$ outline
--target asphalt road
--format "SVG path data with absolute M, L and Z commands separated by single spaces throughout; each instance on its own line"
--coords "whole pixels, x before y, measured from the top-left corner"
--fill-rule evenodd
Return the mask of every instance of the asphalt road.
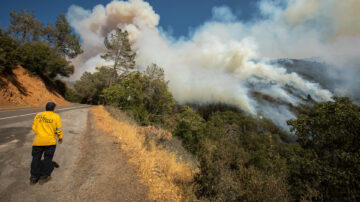
M 0 126 L 5 126 L 9 124 L 25 121 L 32 119 L 30 120 L 32 120 L 37 113 L 45 111 L 45 107 L 27 107 L 23 108 L 0 108 Z M 90 107 L 87 105 L 75 104 L 73 105 L 67 106 L 61 107 L 63 106 L 56 107 L 55 112 L 59 112 Z M 1 140 L 1 135 L 2 133 L 0 128 L 0 130 L 0 142 Z
M 57 200 L 58 195 L 54 194 L 50 195 L 54 198 L 49 199 L 49 193 L 53 193 L 64 188 L 71 180 L 70 173 L 74 171 L 76 167 L 76 161 L 80 152 L 79 147 L 80 141 L 87 127 L 87 117 L 90 106 L 86 105 L 73 105 L 65 107 L 59 107 L 54 111 L 59 114 L 63 125 L 64 135 L 64 144 L 57 145 L 54 160 L 60 164 L 60 168 L 55 171 L 52 176 L 54 179 L 52 183 L 51 181 L 45 186 L 30 186 L 29 183 L 31 155 L 32 142 L 34 135 L 31 128 L 33 119 L 36 113 L 44 111 L 44 108 L 31 108 L 1 109 L 0 114 L 0 201 L 52 201 Z
M 32 143 L 34 134 L 31 128 L 33 119 L 36 113 L 43 111 L 43 108 L 32 108 L 0 109 L 0 116 L 0 202 L 5 201 L 28 201 L 30 202 L 65 201 L 148 201 L 148 188 L 142 184 L 136 175 L 136 170 L 132 165 L 128 164 L 128 160 L 119 143 L 115 141 L 115 138 L 95 127 L 94 120 L 95 119 L 90 111 L 90 107 L 85 105 L 74 105 L 66 107 L 60 107 L 55 111 L 60 115 L 63 127 L 63 144 L 56 145 L 56 151 L 53 160 L 61 166 L 55 169 L 51 175 L 52 179 L 45 184 L 29 185 Z

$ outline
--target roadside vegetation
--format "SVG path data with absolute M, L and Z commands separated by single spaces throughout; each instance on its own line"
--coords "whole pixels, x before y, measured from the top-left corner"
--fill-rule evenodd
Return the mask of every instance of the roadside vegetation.
M 0 30 L 0 74 L 5 77 L 12 77 L 12 70 L 19 65 L 25 68 L 29 74 L 41 78 L 49 90 L 60 94 L 65 97 L 69 95 L 69 99 L 73 99 L 71 89 L 68 89 L 61 78 L 70 76 L 74 71 L 74 67 L 68 60 L 82 53 L 79 37 L 72 33 L 72 29 L 69 24 L 64 14 L 59 15 L 53 26 L 51 22 L 45 26 L 41 22 L 36 19 L 35 15 L 26 9 L 22 9 L 20 12 L 10 11 L 10 24 L 7 30 Z
M 192 166 L 180 159 L 173 153 L 167 151 L 163 146 L 164 142 L 171 141 L 172 137 L 170 133 L 166 131 L 152 127 L 144 127 L 138 126 L 124 113 L 114 108 L 107 109 L 112 112 L 112 116 L 107 112 L 103 106 L 99 106 L 92 109 L 92 114 L 94 115 L 96 126 L 105 132 L 110 134 L 116 138 L 115 143 L 118 143 L 129 158 L 129 163 L 133 165 L 137 168 L 137 173 L 142 183 L 143 183 L 149 187 L 149 199 L 156 201 L 182 201 L 186 200 L 184 192 L 179 188 L 192 182 L 194 171 L 192 170 Z

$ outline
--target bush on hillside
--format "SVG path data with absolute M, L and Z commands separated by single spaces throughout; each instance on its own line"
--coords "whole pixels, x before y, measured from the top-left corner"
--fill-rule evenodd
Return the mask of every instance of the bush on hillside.
M 217 142 L 206 139 L 202 144 L 202 146 L 198 156 L 200 163 L 200 171 L 195 180 L 198 186 L 197 194 L 198 198 L 213 201 L 289 201 L 288 187 L 285 176 L 278 173 L 274 173 L 268 174 L 273 170 L 268 170 L 260 169 L 250 164 L 247 164 L 254 155 L 246 151 L 246 148 L 241 147 L 230 140 L 223 140 Z
M 285 201 L 289 199 L 288 187 L 286 179 L 288 171 L 287 159 L 294 156 L 294 151 L 291 145 L 285 145 L 279 139 L 277 134 L 269 133 L 267 128 L 263 128 L 262 122 L 242 113 L 230 111 L 214 112 L 204 126 L 204 137 L 200 143 L 198 154 L 198 158 L 200 162 L 200 172 L 195 180 L 199 188 L 197 193 L 200 198 L 205 198 L 226 201 L 279 201 L 277 200 Z
M 181 140 L 184 147 L 189 151 L 194 154 L 196 154 L 199 150 L 201 141 L 204 137 L 205 120 L 195 111 L 191 108 L 187 106 L 183 106 L 180 112 L 177 116 L 176 123 L 176 127 L 173 133 L 176 136 Z
M 118 83 L 111 86 L 111 87 L 104 90 L 102 95 L 106 103 L 110 105 L 131 113 L 132 117 L 139 123 L 142 125 L 146 125 L 149 124 L 149 114 L 145 107 L 144 100 L 144 92 L 143 77 L 140 72 L 135 72 L 130 74 L 125 77 Z
M 175 103 L 172 96 L 167 87 L 167 82 L 165 82 L 162 69 L 156 66 L 151 66 L 143 73 L 136 71 L 122 76 L 121 79 L 109 88 L 103 90 L 103 94 L 102 95 L 106 103 L 110 105 L 121 109 L 130 112 L 135 120 L 139 122 L 142 125 L 146 125 L 151 123 L 157 125 L 166 125 L 166 119 L 172 114 Z
M 76 81 L 75 85 L 74 85 L 76 93 L 76 94 L 80 96 L 81 103 L 92 104 L 99 104 L 102 102 L 101 97 L 102 90 L 108 87 L 111 79 L 113 75 L 114 70 L 110 68 L 106 67 L 101 67 L 96 69 L 97 71 L 93 73 L 87 72 L 86 72 L 81 76 L 80 80 Z
M 292 179 L 296 184 L 293 192 L 302 196 L 307 194 L 309 188 L 317 193 L 322 200 L 329 201 L 355 201 L 360 199 L 360 138 L 359 134 L 360 128 L 360 106 L 352 104 L 349 98 L 341 97 L 333 97 L 334 101 L 319 103 L 300 115 L 298 119 L 287 121 L 298 138 L 298 143 L 309 153 L 307 158 L 302 157 L 303 161 L 299 164 L 298 169 L 302 171 L 293 173 Z M 313 200 L 313 197 L 308 200 Z
M 12 69 L 16 67 L 18 63 L 19 57 L 18 51 L 17 51 L 19 46 L 15 40 L 8 36 L 6 36 L 0 29 L 0 73 L 10 73 Z
M 152 64 L 146 68 L 143 74 L 144 95 L 144 99 L 143 101 L 146 108 L 150 115 L 150 121 L 153 123 L 159 123 L 164 125 L 169 117 L 173 113 L 173 109 L 175 104 L 172 93 L 169 90 L 167 81 L 165 81 L 165 77 L 164 70 L 160 67 L 155 64 Z
M 74 103 L 80 103 L 81 101 L 81 97 L 74 89 L 67 87 L 66 86 L 66 90 L 63 96 L 67 101 Z
M 57 54 L 55 49 L 53 49 L 47 44 L 44 42 L 38 41 L 36 42 L 30 42 L 23 45 L 19 50 L 20 60 L 20 64 L 25 68 L 31 73 L 37 75 L 41 77 L 47 77 L 53 80 L 57 75 L 67 77 L 71 75 L 74 71 L 74 67 L 64 58 L 60 55 Z

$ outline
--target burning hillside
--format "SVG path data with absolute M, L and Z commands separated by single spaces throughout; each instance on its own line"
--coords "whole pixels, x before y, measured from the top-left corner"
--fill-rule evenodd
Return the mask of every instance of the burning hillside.
M 296 72 L 290 72 L 280 64 L 271 63 L 271 59 L 282 58 L 308 58 L 316 56 L 321 58 L 332 65 L 326 68 L 321 74 L 327 75 L 335 68 L 339 68 L 343 71 L 342 78 L 336 78 L 343 81 L 336 84 L 336 93 L 347 95 L 357 93 L 357 81 L 353 79 L 353 73 L 358 71 L 356 65 L 360 63 L 357 57 L 360 39 L 359 34 L 359 23 L 343 15 L 350 12 L 355 14 L 360 5 L 357 1 L 344 2 L 322 0 L 312 1 L 289 0 L 281 3 L 265 0 L 259 2 L 258 7 L 262 17 L 247 23 L 239 22 L 229 7 L 213 7 L 213 17 L 186 37 L 178 39 L 172 37 L 169 33 L 158 27 L 160 17 L 154 11 L 150 4 L 141 0 L 131 0 L 129 1 L 113 1 L 105 6 L 99 5 L 92 10 L 87 10 L 75 5 L 71 6 L 67 14 L 71 24 L 83 40 L 84 53 L 73 61 L 77 68 L 74 78 L 78 78 L 84 71 L 93 71 L 95 67 L 107 64 L 100 56 L 105 50 L 103 43 L 105 37 L 117 27 L 128 31 L 132 47 L 137 53 L 136 61 L 139 69 L 143 69 L 151 63 L 155 63 L 165 69 L 166 79 L 170 80 L 169 87 L 175 98 L 180 104 L 187 103 L 203 104 L 220 102 L 236 106 L 252 115 L 261 114 L 272 119 L 276 119 L 283 127 L 286 120 L 295 116 L 288 108 L 288 104 L 295 106 L 302 104 L 309 95 L 316 101 L 330 101 L 334 92 L 324 88 L 315 81 L 308 80 Z M 285 105 L 260 102 L 252 96 L 254 91 L 274 98 Z M 334 19 L 336 13 L 342 14 Z

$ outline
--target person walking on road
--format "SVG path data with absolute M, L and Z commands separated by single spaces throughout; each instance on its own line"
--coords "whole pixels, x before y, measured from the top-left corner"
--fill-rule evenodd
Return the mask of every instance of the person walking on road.
M 51 179 L 51 173 L 54 168 L 54 164 L 52 160 L 55 152 L 57 141 L 56 135 L 57 136 L 60 144 L 62 144 L 63 133 L 62 128 L 61 120 L 59 115 L 54 112 L 56 104 L 52 102 L 48 102 L 46 105 L 46 111 L 37 114 L 34 119 L 32 129 L 34 131 L 35 135 L 32 146 L 32 159 L 30 172 L 31 174 L 30 180 L 30 184 L 34 184 L 38 182 L 41 184 L 46 182 Z M 44 153 L 44 159 L 42 162 L 41 159 Z

